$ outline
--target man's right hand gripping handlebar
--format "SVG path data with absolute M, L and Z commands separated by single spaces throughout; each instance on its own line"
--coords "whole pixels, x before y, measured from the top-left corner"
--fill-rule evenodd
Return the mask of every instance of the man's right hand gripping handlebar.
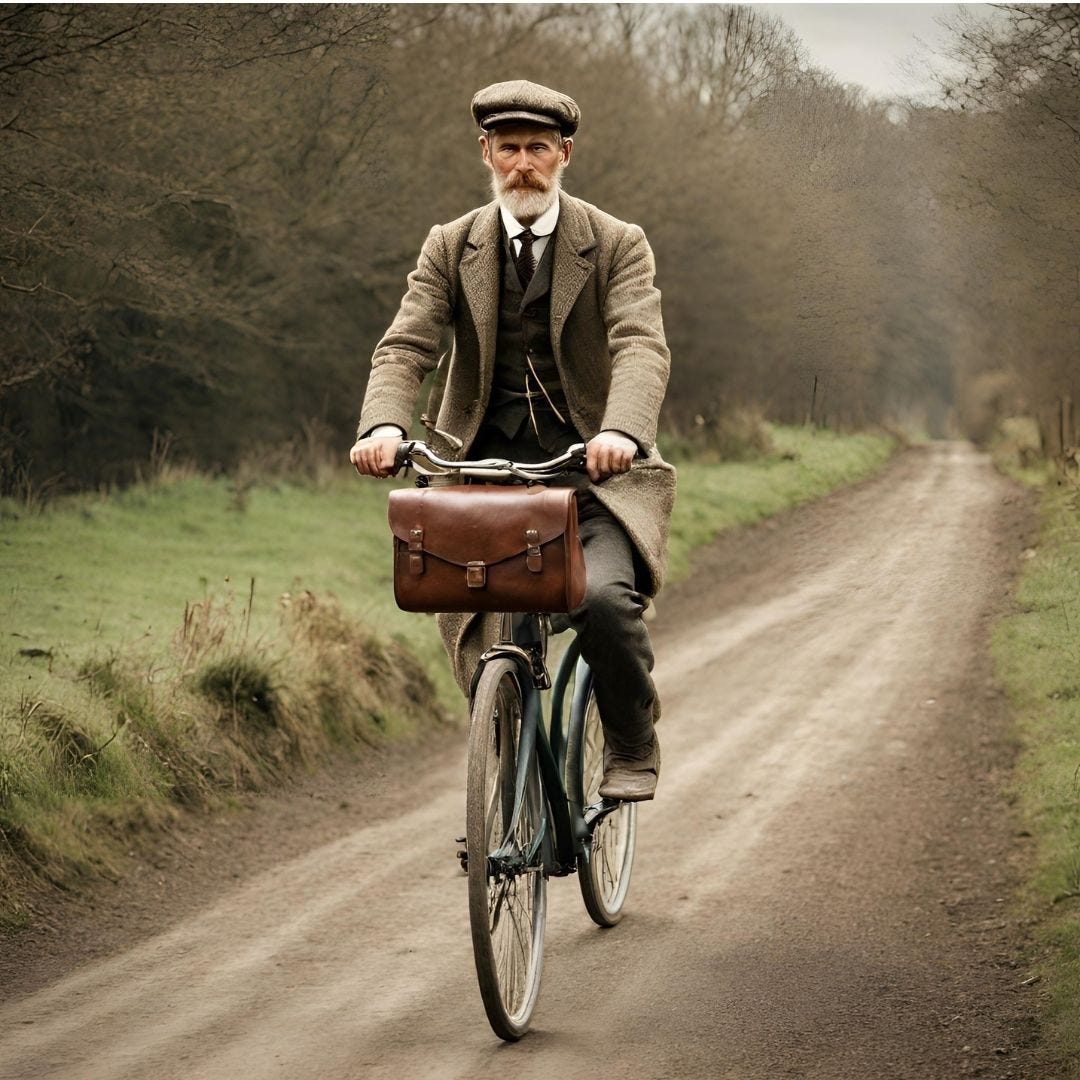
M 399 434 L 390 436 L 370 436 L 357 440 L 350 452 L 350 459 L 358 474 L 382 478 L 392 477 L 398 470 L 399 464 L 397 460 L 399 449 L 404 441 Z

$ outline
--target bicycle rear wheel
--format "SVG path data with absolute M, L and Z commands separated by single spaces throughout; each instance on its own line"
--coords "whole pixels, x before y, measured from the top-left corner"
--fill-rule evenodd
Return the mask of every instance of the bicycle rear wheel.
M 479 988 L 491 1027 L 503 1039 L 514 1042 L 526 1033 L 539 994 L 546 909 L 546 885 L 538 839 L 544 834 L 546 809 L 535 750 L 525 765 L 524 795 L 520 814 L 510 836 L 506 835 L 512 823 L 522 721 L 522 694 L 513 660 L 491 660 L 482 674 L 473 702 L 468 751 L 466 842 L 470 923 Z
M 636 841 L 637 805 L 631 802 L 623 802 L 597 822 L 586 850 L 578 859 L 578 877 L 584 903 L 591 919 L 603 928 L 613 926 L 621 920 L 632 872 Z M 580 776 L 583 807 L 587 810 L 604 802 L 598 791 L 603 778 L 604 760 L 604 734 L 592 684 L 592 673 L 586 670 L 578 676 L 590 680 L 582 722 L 572 726 L 567 765 L 570 782 L 576 784 L 576 777 Z

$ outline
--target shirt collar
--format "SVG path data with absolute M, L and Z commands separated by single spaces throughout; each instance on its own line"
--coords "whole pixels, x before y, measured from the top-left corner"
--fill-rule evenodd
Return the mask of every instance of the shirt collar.
M 556 198 L 552 204 L 529 228 L 535 237 L 548 236 L 555 230 L 559 215 L 560 199 Z M 509 237 L 514 238 L 527 227 L 517 221 L 511 213 L 500 202 L 500 212 L 503 224 Z

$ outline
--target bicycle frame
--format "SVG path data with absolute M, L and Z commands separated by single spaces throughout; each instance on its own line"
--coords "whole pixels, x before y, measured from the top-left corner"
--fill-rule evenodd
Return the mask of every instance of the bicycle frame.
M 542 655 L 516 643 L 504 632 L 503 639 L 484 653 L 478 666 L 478 675 L 489 661 L 505 657 L 515 661 L 522 700 L 522 717 L 515 777 L 514 805 L 501 846 L 487 857 L 492 875 L 513 874 L 535 865 L 539 854 L 546 876 L 566 876 L 576 871 L 579 857 L 585 853 L 597 822 L 620 805 L 615 801 L 605 799 L 595 807 L 585 807 L 583 791 L 568 791 L 564 782 L 569 739 L 578 737 L 587 702 L 591 674 L 580 654 L 580 645 L 575 638 L 559 663 L 553 686 L 548 679 Z M 514 838 L 523 808 L 529 761 L 536 752 L 551 830 L 543 829 L 532 841 L 527 851 L 520 850 Z M 552 686 L 551 716 L 547 727 L 543 722 L 542 691 Z M 572 676 L 575 680 L 568 721 L 564 726 L 566 695 Z M 539 621 L 540 616 L 527 617 Z

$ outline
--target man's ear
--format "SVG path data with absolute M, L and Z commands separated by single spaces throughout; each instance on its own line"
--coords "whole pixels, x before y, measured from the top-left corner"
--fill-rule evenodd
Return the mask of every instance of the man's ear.
M 482 151 L 482 157 L 485 164 L 491 167 L 490 150 L 488 140 L 485 134 L 481 134 L 478 141 L 479 141 Z
M 573 139 L 568 137 L 563 139 L 562 148 L 562 165 L 568 165 L 573 148 Z

